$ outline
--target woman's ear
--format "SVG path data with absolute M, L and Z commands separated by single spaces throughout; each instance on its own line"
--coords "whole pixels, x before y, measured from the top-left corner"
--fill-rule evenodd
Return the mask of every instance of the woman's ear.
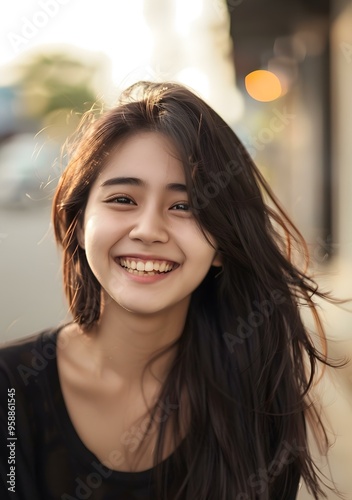
M 216 252 L 216 253 L 212 262 L 212 266 L 218 267 L 222 267 L 223 263 L 222 262 L 221 254 L 220 256 L 219 252 Z
M 79 246 L 83 249 L 85 249 L 84 240 L 84 229 L 83 229 L 81 221 L 78 221 L 76 228 L 77 241 L 78 241 Z

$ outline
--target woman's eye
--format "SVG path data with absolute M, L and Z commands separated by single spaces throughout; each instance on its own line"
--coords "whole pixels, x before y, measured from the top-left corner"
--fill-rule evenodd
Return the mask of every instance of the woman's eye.
M 172 207 L 170 208 L 172 209 L 184 211 L 189 211 L 190 209 L 190 208 L 189 204 L 185 202 L 186 203 L 179 203 L 175 205 Z
M 135 203 L 128 197 L 124 196 L 116 196 L 112 198 L 108 200 L 107 199 L 107 203 L 111 203 L 126 204 L 131 204 Z

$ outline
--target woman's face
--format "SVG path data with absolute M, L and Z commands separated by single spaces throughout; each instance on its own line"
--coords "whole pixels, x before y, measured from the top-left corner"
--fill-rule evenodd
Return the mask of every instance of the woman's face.
M 110 153 L 106 164 L 91 189 L 84 216 L 83 226 L 79 233 L 80 244 L 85 250 L 89 266 L 102 287 L 118 306 L 138 314 L 153 314 L 177 307 L 183 302 L 188 305 L 190 296 L 206 275 L 211 265 L 221 265 L 214 249 L 205 238 L 188 208 L 188 200 L 183 167 L 170 141 L 160 134 L 152 132 L 142 132 L 128 138 Z

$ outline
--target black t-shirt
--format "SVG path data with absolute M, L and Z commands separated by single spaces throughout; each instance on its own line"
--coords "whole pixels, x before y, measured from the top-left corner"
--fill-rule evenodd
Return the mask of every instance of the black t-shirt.
M 0 430 L 1 434 L 0 483 L 0 499 L 25 500 L 127 500 L 157 500 L 153 485 L 153 469 L 135 473 L 112 470 L 102 464 L 99 460 L 84 444 L 79 437 L 69 417 L 61 390 L 56 359 L 56 343 L 60 328 L 53 328 L 25 338 L 0 345 Z M 290 464 L 289 484 L 279 486 L 277 493 L 272 496 L 271 500 L 294 500 L 298 489 L 299 475 L 297 468 Z M 172 484 L 173 475 L 174 454 L 164 461 L 167 484 Z
M 69 417 L 63 397 L 59 380 L 56 358 L 56 340 L 60 328 L 44 331 L 17 341 L 3 344 L 0 350 L 0 404 L 1 457 L 0 464 L 1 479 L 0 486 L 0 498 L 18 500 L 113 500 L 122 499 L 154 500 L 152 469 L 136 473 L 116 471 L 104 466 L 99 460 L 81 441 Z M 173 455 L 164 461 L 168 466 L 171 480 Z M 15 411 L 15 425 L 13 418 Z

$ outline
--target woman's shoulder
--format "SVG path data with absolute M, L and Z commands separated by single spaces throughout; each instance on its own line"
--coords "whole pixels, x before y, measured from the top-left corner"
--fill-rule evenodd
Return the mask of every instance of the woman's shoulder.
M 56 327 L 54 328 L 49 328 L 41 330 L 23 337 L 13 339 L 9 339 L 0 342 L 0 361 L 7 360 L 13 357 L 20 357 L 27 354 L 33 354 L 33 349 L 38 348 L 44 343 L 42 342 L 47 342 L 51 340 L 55 342 L 56 335 L 60 328 Z
M 23 378 L 31 372 L 40 370 L 49 360 L 56 358 L 56 341 L 58 332 L 61 327 L 54 327 L 45 329 L 21 338 L 7 340 L 0 343 L 0 384 L 5 378 L 7 382 L 10 380 L 14 383 L 17 381 L 25 382 Z

